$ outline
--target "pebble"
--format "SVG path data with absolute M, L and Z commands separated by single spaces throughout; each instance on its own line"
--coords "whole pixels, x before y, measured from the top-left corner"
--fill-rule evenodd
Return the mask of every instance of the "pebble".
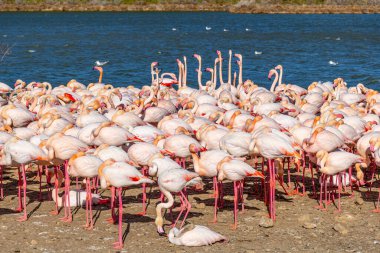
M 303 225 L 304 228 L 309 229 L 313 229 L 317 227 L 318 226 L 314 223 L 309 222 L 305 222 Z
M 35 240 L 31 240 L 31 245 L 37 245 L 39 243 Z
M 263 216 L 260 220 L 259 225 L 260 227 L 269 228 L 274 226 L 274 223 L 272 219 L 264 217 Z
M 335 224 L 337 225 L 334 225 L 333 229 L 339 233 L 343 235 L 347 234 L 348 232 L 348 231 L 344 226 L 340 224 Z
M 364 202 L 363 198 L 359 197 L 355 199 L 355 204 L 359 205 L 363 205 L 364 203 Z
M 255 253 L 255 251 L 253 250 L 246 250 L 245 253 Z

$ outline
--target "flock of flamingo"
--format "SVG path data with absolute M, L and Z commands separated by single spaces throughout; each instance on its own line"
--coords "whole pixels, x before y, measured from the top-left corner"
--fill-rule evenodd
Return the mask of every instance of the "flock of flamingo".
M 177 59 L 178 73 L 160 73 L 157 61 L 151 64 L 151 84 L 138 88 L 133 86 L 117 87 L 102 82 L 104 67 L 99 64 L 93 68 L 100 73 L 98 82 L 85 85 L 75 80 L 54 88 L 47 82 L 32 82 L 28 84 L 18 79 L 13 88 L 0 82 L 1 125 L 0 134 L 1 198 L 4 198 L 3 171 L 12 170 L 18 173 L 18 211 L 23 213 L 19 221 L 28 220 L 26 196 L 27 190 L 27 175 L 34 173 L 39 177 L 40 197 L 43 174 L 52 188 L 49 192 L 55 204 L 52 214 L 58 215 L 61 206 L 64 212 L 63 222 L 72 222 L 72 207 L 84 205 L 86 209 L 86 229 L 92 229 L 94 225 L 92 210 L 94 204 L 110 205 L 111 214 L 109 223 L 118 224 L 119 236 L 114 248 L 123 248 L 122 230 L 123 196 L 125 188 L 142 186 L 142 215 L 146 215 L 147 187 L 156 184 L 161 194 L 156 210 L 155 225 L 159 234 L 164 236 L 165 211 L 174 208 L 177 196 L 179 214 L 173 221 L 168 236 L 170 242 L 179 245 L 194 246 L 207 245 L 227 238 L 204 226 L 186 224 L 186 218 L 191 210 L 189 195 L 203 190 L 205 184 L 212 184 L 214 203 L 213 221 L 217 222 L 218 209 L 224 208 L 224 191 L 226 183 L 233 186 L 234 195 L 233 228 L 237 228 L 239 208 L 244 210 L 243 191 L 252 191 L 267 205 L 270 219 L 276 220 L 276 189 L 290 195 L 304 195 L 309 191 L 311 197 L 315 197 L 321 210 L 326 210 L 330 204 L 340 212 L 341 195 L 353 195 L 356 190 L 372 191 L 378 179 L 376 169 L 380 162 L 380 93 L 361 84 L 349 88 L 341 77 L 331 82 L 314 82 L 306 88 L 282 82 L 283 68 L 279 65 L 269 71 L 268 79 L 274 77 L 270 90 L 260 87 L 250 80 L 243 80 L 243 55 L 235 54 L 239 71 L 232 76 L 231 65 L 233 54 L 229 50 L 228 81 L 223 80 L 222 54 L 218 50 L 213 68 L 202 69 L 201 55 L 193 54 L 198 63 L 198 89 L 187 86 L 187 67 L 186 56 L 182 61 Z M 110 190 L 111 198 L 102 198 L 97 191 L 101 188 Z M 202 84 L 202 70 L 211 73 L 210 80 Z M 374 211 L 380 211 L 378 200 Z

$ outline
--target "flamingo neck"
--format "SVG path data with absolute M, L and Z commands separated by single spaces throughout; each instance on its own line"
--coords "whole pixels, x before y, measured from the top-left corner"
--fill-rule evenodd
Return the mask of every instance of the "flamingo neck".
M 231 68 L 232 54 L 230 50 L 229 54 L 229 58 L 228 73 L 228 81 L 227 81 L 230 85 L 231 83 Z
M 274 92 L 276 84 L 278 80 L 278 74 L 276 70 L 275 74 L 275 78 L 272 83 L 270 90 L 272 92 Z
M 185 58 L 184 60 L 184 65 L 183 69 L 184 67 L 183 82 L 184 86 L 188 85 L 187 84 L 187 62 Z
M 98 83 L 102 83 L 103 71 L 102 70 L 98 72 L 101 74 L 99 76 Z
M 280 68 L 279 81 L 280 82 L 278 82 L 280 86 L 282 84 L 282 82 L 283 68 Z
M 239 66 L 239 75 L 238 79 L 239 83 L 237 84 L 242 84 L 243 83 L 242 72 L 243 61 L 241 58 L 240 62 L 241 62 Z
M 222 73 L 222 59 L 220 56 L 219 60 L 220 58 L 219 65 L 219 73 L 220 85 L 224 84 Z
M 167 209 L 173 206 L 174 203 L 174 199 L 172 195 L 169 191 L 164 188 L 160 186 L 159 188 L 160 190 L 168 200 L 166 203 L 164 202 L 159 203 L 156 208 L 156 223 L 157 223 L 157 219 L 158 220 L 162 221 L 163 217 L 162 213 L 162 209 Z M 160 226 L 161 224 L 156 224 L 158 225 Z

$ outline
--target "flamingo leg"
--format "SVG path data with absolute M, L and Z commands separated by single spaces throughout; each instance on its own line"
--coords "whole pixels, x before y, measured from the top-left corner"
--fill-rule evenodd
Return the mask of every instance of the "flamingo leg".
M 275 168 L 275 162 L 276 161 L 272 160 L 272 183 L 271 187 L 272 197 L 272 217 L 270 217 L 274 220 L 276 219 L 275 204 L 275 182 L 276 184 L 275 175 L 276 175 Z
M 353 197 L 354 195 L 353 185 L 352 180 L 352 165 L 349 169 L 349 180 L 351 192 L 351 195 L 348 197 Z
M 376 206 L 377 207 L 373 210 L 371 211 L 374 212 L 379 213 L 380 211 L 380 185 L 379 187 L 379 191 L 378 198 Z
M 337 212 L 341 212 L 341 196 L 342 184 L 342 180 L 340 172 L 337 176 L 338 184 L 338 208 Z
M 317 197 L 315 184 L 314 177 L 314 166 L 310 163 L 309 162 L 309 166 L 311 174 L 312 185 L 313 193 L 313 197 L 315 198 Z
M 237 224 L 238 202 L 238 191 L 237 182 L 235 181 L 233 182 L 234 186 L 234 214 L 233 212 L 234 216 L 234 224 L 232 225 L 232 229 L 237 229 Z
M 213 177 L 213 181 L 214 195 L 214 218 L 213 222 L 216 223 L 217 221 L 218 204 L 219 191 L 218 186 L 219 182 L 218 182 L 216 177 L 217 176 Z
M 14 209 L 18 212 L 21 212 L 22 210 L 21 190 L 22 186 L 22 181 L 20 169 L 18 166 L 18 208 Z
M 39 195 L 38 199 L 41 203 L 42 199 L 42 173 L 41 169 L 42 171 L 42 166 L 38 166 L 38 170 L 37 170 L 39 181 Z
M 172 227 L 175 227 L 178 222 L 179 221 L 181 216 L 183 212 L 186 208 L 186 203 L 183 197 L 185 195 L 181 194 L 182 192 L 182 190 L 179 194 L 179 198 L 181 203 L 180 206 L 180 212 L 178 216 L 177 217 L 177 218 L 173 224 L 172 222 Z
M 115 249 L 119 249 L 119 250 L 123 248 L 123 240 L 122 235 L 123 237 L 122 228 L 122 218 L 123 212 L 122 195 L 122 189 L 120 186 L 118 189 L 119 206 L 119 210 L 118 214 L 119 218 L 118 223 L 118 241 L 113 244 Z
M 27 215 L 26 206 L 26 190 L 27 186 L 26 175 L 25 165 L 23 164 L 21 165 L 22 169 L 23 187 L 23 206 L 24 212 L 23 216 L 19 217 L 18 220 L 20 222 L 26 221 L 28 219 Z
M 116 222 L 116 217 L 114 208 L 115 206 L 115 197 L 116 191 L 115 193 L 115 188 L 113 185 L 111 188 L 111 198 L 110 205 L 111 213 L 111 217 L 106 220 L 108 222 L 112 224 L 115 224 Z
M 89 229 L 92 230 L 93 228 L 93 223 L 94 225 L 93 219 L 92 204 L 92 200 L 91 179 L 89 179 L 89 198 L 88 196 L 89 204 L 89 211 L 90 225 Z
M 64 198 L 65 212 L 65 216 L 62 220 L 65 222 L 72 222 L 72 216 L 70 202 L 70 179 L 68 171 L 68 162 L 66 159 L 64 167 L 65 173 L 65 184 L 64 188 L 65 188 Z
M 190 211 L 191 207 L 191 205 L 187 198 L 187 197 L 182 191 L 180 192 L 183 198 L 185 204 L 186 212 L 185 214 L 182 222 L 180 228 L 181 229 L 185 223 L 187 217 Z
M 242 208 L 242 212 L 243 214 L 245 210 L 244 201 L 244 197 L 243 193 L 244 185 L 244 179 L 240 181 L 239 184 L 240 193 L 240 197 Z
M 146 198 L 147 200 L 146 191 L 146 183 L 143 183 L 142 186 L 142 211 L 139 213 L 137 214 L 142 216 L 146 215 Z M 142 169 L 142 173 L 145 177 L 147 173 L 147 166 L 143 166 Z
M 0 199 L 2 200 L 4 199 L 4 195 L 3 182 L 3 166 L 0 166 Z

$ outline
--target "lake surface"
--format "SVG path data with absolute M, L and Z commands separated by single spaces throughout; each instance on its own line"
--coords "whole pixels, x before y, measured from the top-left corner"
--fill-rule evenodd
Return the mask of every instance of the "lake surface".
M 97 81 L 98 74 L 91 70 L 95 60 L 108 60 L 109 64 L 105 66 L 104 81 L 118 86 L 131 85 L 142 85 L 150 83 L 150 62 L 158 61 L 163 72 L 177 72 L 176 58 L 188 57 L 188 85 L 196 85 L 196 75 L 197 61 L 191 56 L 198 52 L 203 58 L 203 67 L 212 67 L 217 50 L 221 50 L 225 59 L 228 58 L 228 48 L 243 55 L 243 78 L 252 80 L 258 84 L 268 87 L 271 83 L 267 78 L 268 71 L 279 63 L 284 66 L 284 82 L 306 86 L 317 80 L 327 81 L 342 76 L 351 86 L 361 82 L 374 88 L 380 88 L 380 15 L 258 15 L 219 13 L 137 13 L 0 13 L 0 43 L 13 45 L 12 52 L 0 62 L 0 81 L 11 84 L 17 79 L 22 79 L 27 82 L 34 81 L 48 81 L 55 85 L 63 84 L 72 79 L 86 83 Z M 209 78 L 209 73 L 203 72 L 203 83 Z M 227 59 L 224 64 L 226 76 Z M 234 63 L 233 70 L 237 72 L 237 67 Z M 206 25 L 212 30 L 205 30 Z

